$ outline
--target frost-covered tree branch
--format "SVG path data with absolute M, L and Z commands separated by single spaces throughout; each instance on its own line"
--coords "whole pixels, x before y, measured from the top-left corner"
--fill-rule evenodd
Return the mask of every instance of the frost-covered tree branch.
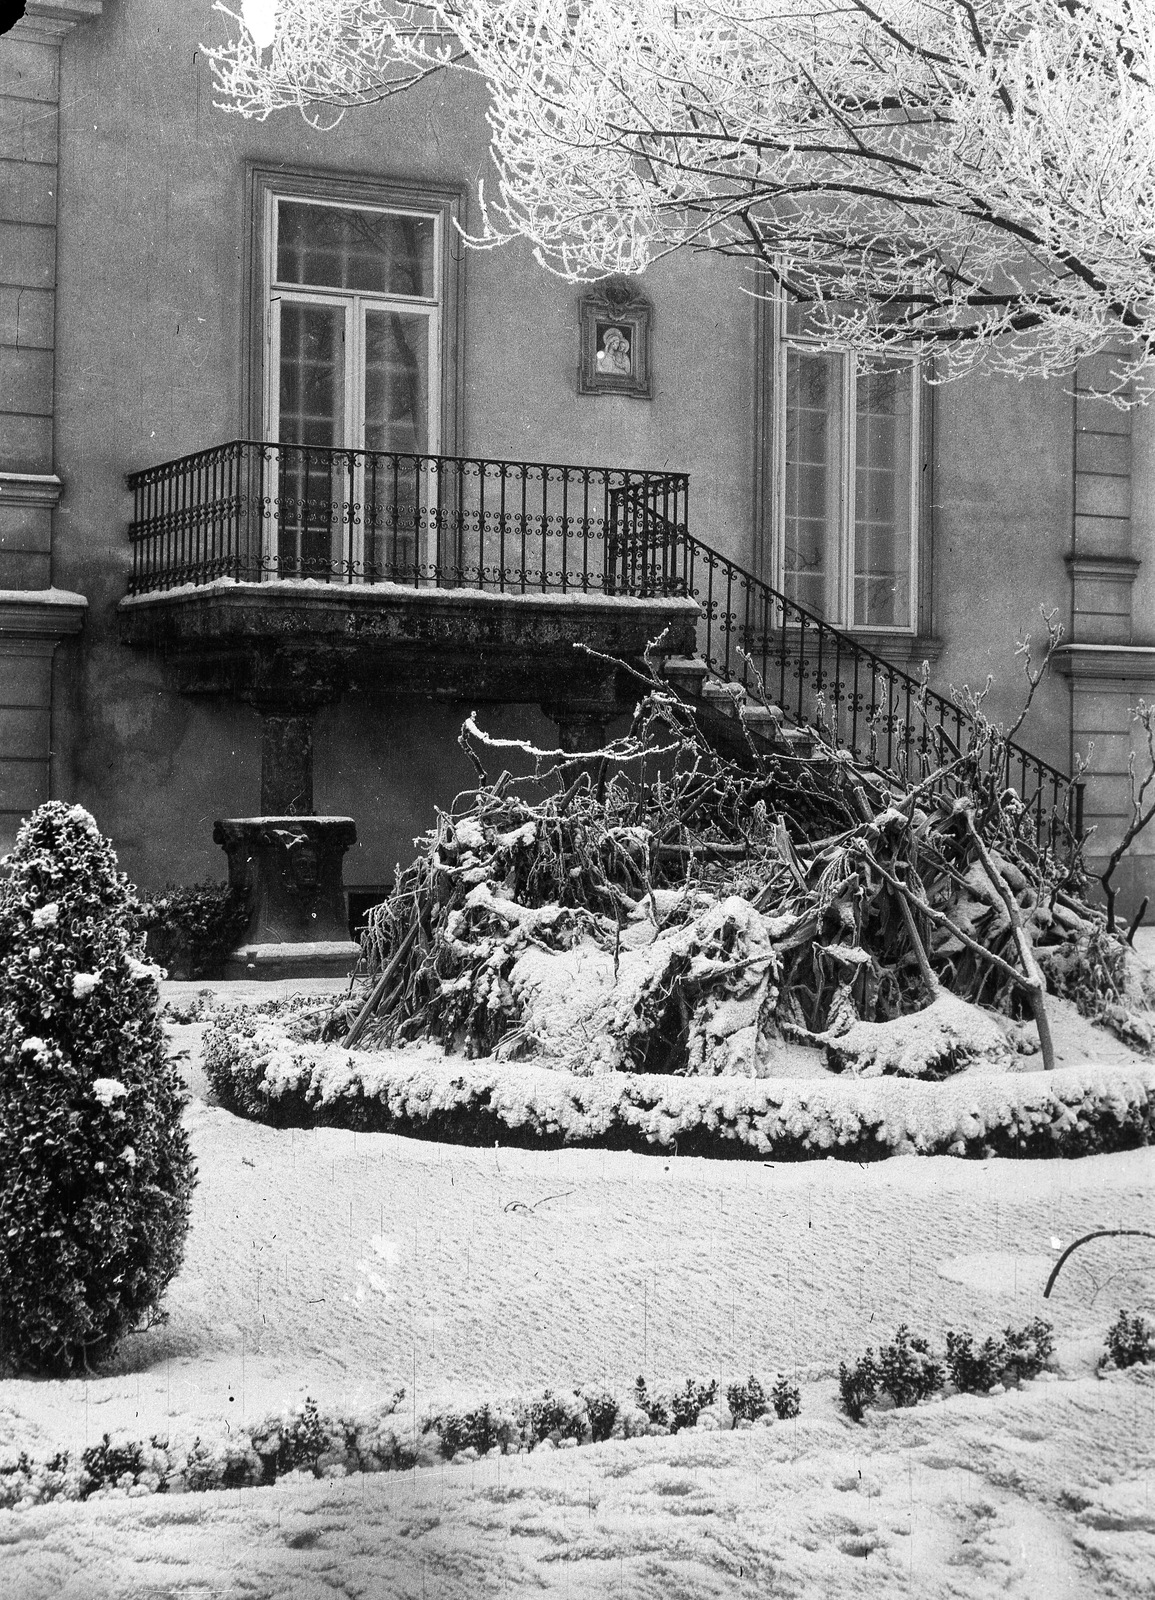
M 656 257 L 683 246 L 746 258 L 807 309 L 813 328 L 839 343 L 868 350 L 911 341 L 941 353 L 944 374 L 965 371 L 981 358 L 1008 371 L 1067 371 L 1079 356 L 1118 348 L 1117 390 L 1146 369 L 1155 336 L 1155 7 L 1132 0 L 638 0 L 444 0 L 428 5 L 379 0 L 279 0 L 273 45 L 261 51 L 234 13 L 232 40 L 210 53 L 222 106 L 258 118 L 282 107 L 342 109 L 389 95 L 445 68 L 478 72 L 487 84 L 496 191 L 484 198 L 479 243 L 527 238 L 542 263 L 573 281 L 641 270 Z

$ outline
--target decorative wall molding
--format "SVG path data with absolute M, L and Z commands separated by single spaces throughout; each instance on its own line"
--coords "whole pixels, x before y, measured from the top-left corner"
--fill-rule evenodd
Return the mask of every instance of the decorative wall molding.
M 25 14 L 10 31 L 10 37 L 35 39 L 45 42 L 58 43 L 77 26 L 101 17 L 103 10 L 102 0 L 26 0 Z
M 58 641 L 81 631 L 88 604 L 86 596 L 65 590 L 47 589 L 43 590 L 0 590 L 0 643 L 13 639 Z
M 55 508 L 63 492 L 63 482 L 54 474 L 31 474 L 0 471 L 0 505 L 7 505 L 28 507 Z
M 1060 645 L 1054 657 L 1058 670 L 1074 680 L 1126 681 L 1147 680 L 1155 683 L 1155 647 L 1126 644 L 1072 644 Z
M 1137 558 L 1129 555 L 1095 554 L 1074 552 L 1064 558 L 1073 578 L 1118 581 L 1129 585 L 1134 582 L 1142 562 Z

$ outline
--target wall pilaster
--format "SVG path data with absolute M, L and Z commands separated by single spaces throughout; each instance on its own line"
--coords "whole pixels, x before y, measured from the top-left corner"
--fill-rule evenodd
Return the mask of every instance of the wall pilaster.
M 82 625 L 84 597 L 52 588 L 52 516 L 64 488 L 54 470 L 55 310 L 60 44 L 75 25 L 101 15 L 101 0 L 27 0 L 25 15 L 0 41 L 0 854 L 9 847 L 21 817 L 50 795 L 52 739 L 52 667 L 57 644 Z

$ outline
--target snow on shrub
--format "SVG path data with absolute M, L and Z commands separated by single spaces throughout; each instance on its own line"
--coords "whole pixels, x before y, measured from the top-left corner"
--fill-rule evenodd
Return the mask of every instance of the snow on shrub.
M 801 1395 L 798 1386 L 789 1382 L 784 1376 L 779 1376 L 771 1390 L 771 1402 L 778 1420 L 790 1420 L 800 1415 L 801 1407 Z
M 205 1069 L 222 1104 L 239 1114 L 279 1126 L 329 1125 L 406 1134 L 459 1142 L 549 1147 L 578 1145 L 749 1159 L 870 1159 L 909 1153 L 973 1156 L 1074 1156 L 1146 1145 L 1155 1137 L 1155 1061 L 1129 1066 L 1084 1065 L 1048 1072 L 968 1076 L 939 1083 L 884 1077 L 822 1081 L 659 1076 L 611 1071 L 582 1076 L 531 1064 L 447 1056 L 433 1043 L 380 1053 L 353 1051 L 301 1037 L 304 1029 L 256 1007 L 218 1011 L 205 1037 Z
M 1155 1327 L 1140 1312 L 1132 1315 L 1122 1308 L 1115 1323 L 1109 1328 L 1106 1338 L 1106 1354 L 1100 1364 L 1105 1368 L 1112 1366 L 1118 1369 L 1125 1369 L 1134 1365 L 1155 1362 Z
M 765 1390 L 756 1376 L 750 1375 L 746 1382 L 732 1384 L 727 1388 L 726 1397 L 730 1411 L 735 1421 L 754 1422 L 769 1412 L 769 1403 Z
M 1001 1337 L 988 1337 L 976 1351 L 973 1334 L 948 1331 L 945 1367 L 950 1376 L 951 1391 L 944 1387 L 944 1364 L 933 1353 L 926 1339 L 911 1335 L 905 1323 L 898 1328 L 893 1344 L 880 1348 L 877 1360 L 871 1348 L 851 1366 L 839 1363 L 839 1392 L 843 1410 L 853 1421 L 861 1421 L 867 1407 L 911 1407 L 939 1392 L 988 1392 L 1021 1383 L 1040 1374 L 1054 1349 L 1052 1324 L 1037 1317 L 1021 1328 L 1007 1327 Z
M 189 1446 L 155 1434 L 147 1444 L 123 1434 L 107 1435 L 74 1463 L 65 1451 L 46 1464 L 34 1463 L 26 1453 L 0 1459 L 0 1509 L 21 1509 L 59 1499 L 117 1498 L 210 1491 L 413 1468 L 443 1461 L 467 1462 L 483 1456 L 562 1448 L 676 1431 L 681 1427 L 730 1427 L 733 1419 L 724 1404 L 714 1405 L 719 1381 L 688 1379 L 682 1388 L 647 1397 L 652 1409 L 672 1415 L 672 1425 L 655 1423 L 632 1399 L 622 1399 L 600 1384 L 563 1392 L 547 1389 L 465 1408 L 440 1408 L 410 1420 L 400 1409 L 406 1392 L 402 1387 L 374 1409 L 355 1415 L 324 1413 L 311 1398 L 246 1430 L 232 1429 L 212 1439 L 195 1438 Z M 637 1385 L 646 1394 L 644 1378 Z
M 1008 1326 L 1001 1336 L 990 1336 L 976 1349 L 972 1334 L 948 1331 L 946 1365 L 952 1383 L 959 1392 L 986 1392 L 998 1384 L 1012 1385 L 1035 1376 L 1042 1370 L 1054 1347 L 1052 1325 L 1042 1319 L 1036 1319 L 1017 1330 Z
M 108 1354 L 124 1334 L 154 1313 L 182 1258 L 194 1171 L 181 1116 L 184 1095 L 157 1017 L 157 970 L 140 960 L 139 908 L 108 844 L 84 809 L 51 801 L 22 825 L 0 886 L 0 1356 L 18 1367 L 66 1372 Z
M 908 1327 L 904 1324 L 897 1329 L 894 1344 L 880 1348 L 877 1366 L 879 1387 L 891 1396 L 896 1407 L 914 1406 L 919 1400 L 927 1398 L 941 1387 L 943 1379 L 943 1366 L 932 1357 L 927 1340 L 910 1334 Z

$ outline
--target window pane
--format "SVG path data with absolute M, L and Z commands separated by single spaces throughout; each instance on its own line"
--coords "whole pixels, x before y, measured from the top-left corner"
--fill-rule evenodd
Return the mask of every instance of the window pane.
M 365 316 L 365 447 L 369 449 L 425 454 L 429 447 L 428 409 L 429 399 L 429 319 L 423 315 L 371 309 Z
M 856 439 L 854 624 L 862 626 L 909 627 L 911 618 L 912 468 L 913 367 L 906 363 L 880 367 L 860 375 L 856 381 Z
M 282 442 L 337 447 L 344 445 L 344 307 L 305 305 L 282 301 L 280 321 L 280 378 L 279 437 Z
M 434 298 L 434 217 L 359 210 L 281 200 L 278 204 L 277 279 L 283 283 L 319 286 L 383 294 Z
M 365 315 L 365 443 L 367 450 L 422 455 L 429 450 L 429 317 L 422 315 L 369 309 Z M 431 496 L 436 493 L 436 482 L 419 463 L 369 457 L 366 462 L 366 524 L 373 537 L 366 554 L 377 574 L 406 581 L 417 575 L 433 520 Z
M 785 506 L 783 584 L 786 594 L 808 609 L 822 615 L 836 616 L 839 575 L 838 548 L 841 488 L 841 357 L 788 350 L 786 390 Z
M 852 309 L 851 303 L 846 301 L 828 300 L 820 307 L 788 299 L 785 306 L 785 332 L 790 337 L 822 337 L 825 333 L 829 319 L 836 316 L 849 314 Z
M 282 575 L 328 577 L 333 559 L 340 560 L 345 496 L 343 467 L 327 452 L 344 444 L 345 308 L 280 302 L 279 440 L 284 447 L 279 453 L 278 562 Z

